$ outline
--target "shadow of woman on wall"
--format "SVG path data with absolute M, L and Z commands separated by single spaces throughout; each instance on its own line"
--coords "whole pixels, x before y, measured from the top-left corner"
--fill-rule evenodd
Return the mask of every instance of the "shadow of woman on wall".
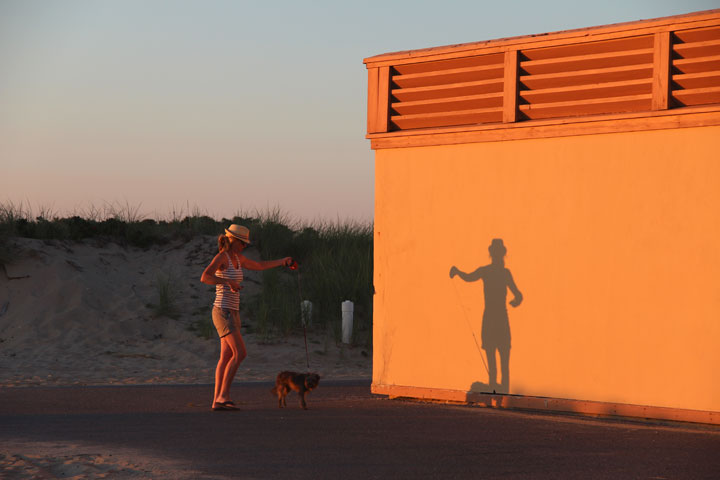
M 509 367 L 511 340 L 509 321 L 506 303 L 508 289 L 513 293 L 514 297 L 509 303 L 513 308 L 519 306 L 523 300 L 522 294 L 516 285 L 509 269 L 505 267 L 505 256 L 507 251 L 502 239 L 493 239 L 489 248 L 491 264 L 479 267 L 471 273 L 463 272 L 453 265 L 450 270 L 450 278 L 457 276 L 467 282 L 474 282 L 483 279 L 485 306 L 483 316 L 481 333 L 482 347 L 486 353 L 489 378 L 488 386 L 489 390 L 498 393 L 508 393 L 510 380 Z M 497 371 L 496 350 L 499 354 L 501 366 L 501 384 L 497 383 Z M 473 390 L 481 385 L 473 385 Z

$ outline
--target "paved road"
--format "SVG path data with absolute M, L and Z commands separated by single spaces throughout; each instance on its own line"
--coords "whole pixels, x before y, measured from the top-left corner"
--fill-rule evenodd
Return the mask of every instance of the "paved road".
M 403 401 L 372 397 L 368 382 L 324 382 L 309 398 L 309 411 L 300 410 L 295 394 L 288 398 L 289 408 L 279 411 L 266 383 L 236 383 L 233 393 L 241 403 L 239 412 L 212 412 L 209 408 L 210 386 L 165 386 L 9 388 L 0 389 L 0 446 L 52 442 L 59 445 L 92 445 L 106 452 L 135 451 L 154 458 L 167 460 L 194 478 L 363 478 L 493 478 L 526 479 L 591 478 L 671 479 L 720 478 L 720 428 L 703 426 L 655 425 Z

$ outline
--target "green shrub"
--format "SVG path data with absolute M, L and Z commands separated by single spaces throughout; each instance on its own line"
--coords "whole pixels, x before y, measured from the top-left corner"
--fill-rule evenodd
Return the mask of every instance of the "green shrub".
M 77 241 L 93 237 L 97 235 L 99 231 L 98 223 L 93 220 L 88 220 L 76 215 L 59 221 L 64 223 L 69 233 L 69 238 L 72 240 Z

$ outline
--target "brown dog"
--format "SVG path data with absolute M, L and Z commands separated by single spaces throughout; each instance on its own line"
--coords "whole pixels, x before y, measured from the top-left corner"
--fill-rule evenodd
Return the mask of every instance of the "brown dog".
M 288 371 L 283 371 L 278 374 L 276 380 L 276 385 L 271 391 L 272 394 L 277 395 L 278 399 L 279 409 L 286 405 L 286 397 L 290 390 L 298 392 L 300 399 L 300 403 L 303 409 L 307 410 L 305 397 L 306 393 L 317 387 L 319 383 L 320 376 L 315 373 L 300 373 Z

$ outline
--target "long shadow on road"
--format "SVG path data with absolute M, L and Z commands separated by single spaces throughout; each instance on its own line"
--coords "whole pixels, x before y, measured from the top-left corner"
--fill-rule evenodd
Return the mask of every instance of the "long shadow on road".
M 128 448 L 171 460 L 201 476 L 244 478 L 589 478 L 719 478 L 720 430 L 712 427 L 664 426 L 525 413 L 471 407 L 389 400 L 372 396 L 367 381 L 325 382 L 308 396 L 309 411 L 301 410 L 293 393 L 286 409 L 278 409 L 268 383 L 240 383 L 233 387 L 240 412 L 213 412 L 209 409 L 210 385 L 172 386 L 7 388 L 0 390 L 0 444 L 12 441 L 75 443 L 104 446 L 108 451 Z

